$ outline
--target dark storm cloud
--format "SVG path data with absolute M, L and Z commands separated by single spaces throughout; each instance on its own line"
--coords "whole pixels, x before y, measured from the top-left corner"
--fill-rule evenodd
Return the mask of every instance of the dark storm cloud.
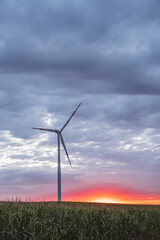
M 159 49 L 158 44 L 160 36 L 158 29 L 160 18 L 158 14 L 159 5 L 158 1 L 146 1 L 129 3 L 126 1 L 107 1 L 79 2 L 67 1 L 66 3 L 46 1 L 38 2 L 40 1 L 24 1 L 22 2 L 16 1 L 12 3 L 8 1 L 2 1 L 1 4 L 2 13 L 0 21 L 1 26 L 0 45 L 0 63 L 2 72 L 27 73 L 49 73 L 54 81 L 58 75 L 59 81 L 75 78 L 69 84 L 75 85 L 83 80 L 89 89 L 92 80 L 100 82 L 101 86 L 100 90 L 105 93 L 110 92 L 137 94 L 159 94 L 160 88 L 158 78 L 152 74 L 152 69 L 156 67 Z M 157 46 L 153 43 L 157 41 Z

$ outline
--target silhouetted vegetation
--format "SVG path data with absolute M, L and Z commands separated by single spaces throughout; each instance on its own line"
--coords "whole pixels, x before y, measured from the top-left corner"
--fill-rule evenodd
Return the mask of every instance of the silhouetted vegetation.
M 0 202 L 0 239 L 3 240 L 78 240 L 96 240 L 101 239 L 108 240 L 160 240 L 160 206 L 123 205 L 113 204 L 79 203 L 71 203 L 65 202 L 57 203 L 53 202 L 33 203 L 11 202 Z

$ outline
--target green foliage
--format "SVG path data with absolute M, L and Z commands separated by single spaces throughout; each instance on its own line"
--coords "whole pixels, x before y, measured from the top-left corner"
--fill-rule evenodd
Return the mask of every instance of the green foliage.
M 0 239 L 3 240 L 74 240 L 130 240 L 160 240 L 160 206 L 144 206 L 122 205 L 97 204 L 89 203 L 64 203 L 66 202 L 58 203 L 32 203 L 10 202 L 0 202 Z

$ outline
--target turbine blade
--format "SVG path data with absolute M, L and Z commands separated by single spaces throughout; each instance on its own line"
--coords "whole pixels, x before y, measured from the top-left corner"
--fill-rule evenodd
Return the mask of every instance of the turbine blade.
M 63 130 L 67 125 L 76 112 L 80 106 L 81 104 L 81 102 L 72 114 L 71 116 L 64 125 L 60 131 L 61 133 Z
M 48 129 L 40 128 L 36 128 L 32 127 L 32 129 L 43 130 L 45 131 L 56 132 L 54 129 Z
M 65 145 L 64 140 L 61 134 L 60 133 L 61 141 L 61 142 L 63 146 L 67 156 L 69 162 L 71 166 L 72 168 L 72 166 L 68 153 Z

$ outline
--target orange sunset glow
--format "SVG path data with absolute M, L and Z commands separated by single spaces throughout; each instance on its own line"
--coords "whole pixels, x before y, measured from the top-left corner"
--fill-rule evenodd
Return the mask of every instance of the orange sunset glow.
M 160 205 L 160 195 L 152 195 L 133 192 L 126 190 L 111 188 L 106 188 L 102 187 L 104 188 L 92 188 L 82 191 L 84 190 L 73 193 L 63 195 L 62 201 L 82 202 L 90 202 L 105 203 L 134 204 L 153 204 Z M 46 198 L 46 202 L 47 201 L 57 200 L 51 197 L 50 198 Z

